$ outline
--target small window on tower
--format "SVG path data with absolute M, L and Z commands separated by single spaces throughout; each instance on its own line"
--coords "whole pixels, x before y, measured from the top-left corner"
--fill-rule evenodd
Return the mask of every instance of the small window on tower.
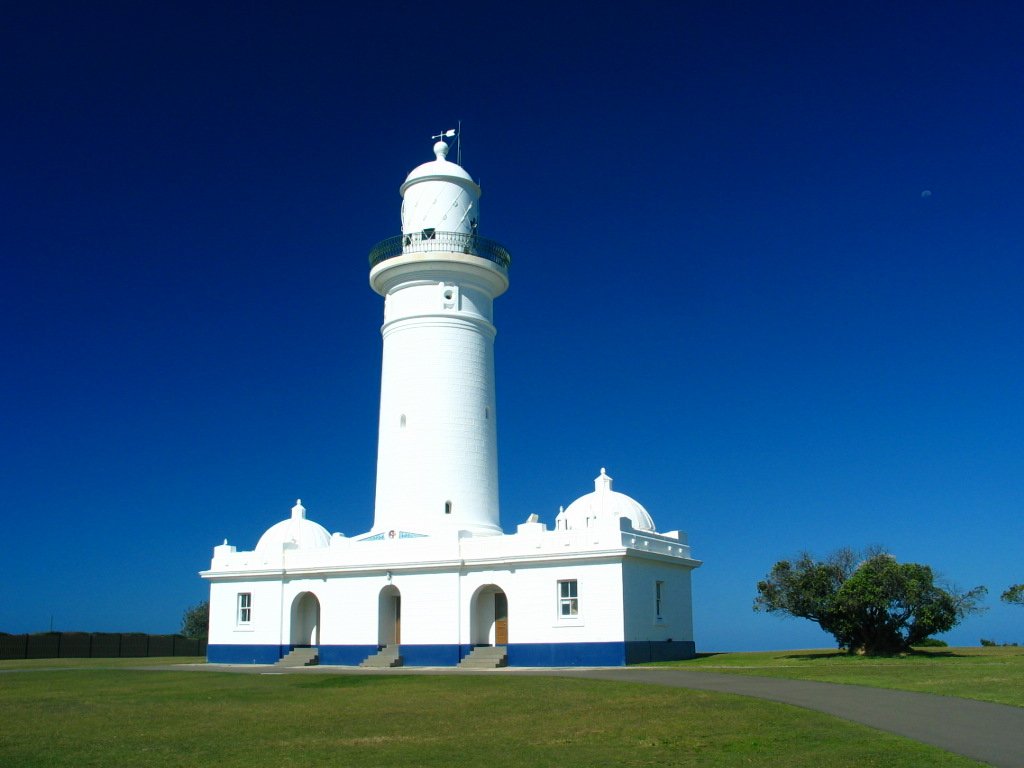
M 446 515 L 450 515 L 452 512 L 452 502 L 450 501 L 446 501 L 445 504 L 444 510 Z
M 489 407 L 485 407 L 485 420 L 489 420 L 490 411 Z
M 405 428 L 407 423 L 406 415 L 405 414 L 401 414 L 400 419 L 400 428 Z
M 663 614 L 664 582 L 662 581 L 655 581 L 655 616 L 656 620 L 660 620 L 663 618 Z
M 426 228 L 422 230 L 421 237 L 422 240 L 431 240 L 435 238 L 436 228 Z

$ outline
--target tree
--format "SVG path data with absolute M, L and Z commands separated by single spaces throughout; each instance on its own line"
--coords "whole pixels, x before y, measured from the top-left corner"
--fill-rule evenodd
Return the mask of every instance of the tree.
M 1003 592 L 1000 599 L 1009 604 L 1024 606 L 1024 583 L 1011 586 L 1007 590 Z
M 979 602 L 988 591 L 983 586 L 966 592 L 937 586 L 931 567 L 913 563 L 899 564 L 892 555 L 876 549 L 860 555 L 849 549 L 841 549 L 820 562 L 805 552 L 793 561 L 785 560 L 776 563 L 764 581 L 758 582 L 754 610 L 809 619 L 834 636 L 840 648 L 871 655 L 882 655 L 902 652 L 933 634 L 947 631 L 958 624 L 967 616 L 983 610 Z
M 181 634 L 189 638 L 204 640 L 208 638 L 209 616 L 209 601 L 204 601 L 185 610 L 182 619 L 182 625 Z

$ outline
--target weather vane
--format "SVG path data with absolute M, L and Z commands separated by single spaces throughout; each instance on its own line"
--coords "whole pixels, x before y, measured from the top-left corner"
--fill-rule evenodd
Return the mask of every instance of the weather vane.
M 459 120 L 457 129 L 449 129 L 431 137 L 433 140 L 456 137 L 457 159 L 457 164 L 461 165 L 461 120 Z

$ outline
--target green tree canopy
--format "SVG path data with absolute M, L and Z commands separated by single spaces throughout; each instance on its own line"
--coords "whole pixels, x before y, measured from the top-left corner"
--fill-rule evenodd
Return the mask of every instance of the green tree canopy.
M 988 590 L 981 586 L 967 592 L 937 586 L 931 567 L 913 563 L 899 564 L 891 554 L 872 549 L 861 555 L 849 549 L 841 549 L 820 562 L 806 552 L 794 560 L 783 560 L 776 563 L 764 581 L 758 582 L 754 610 L 809 619 L 834 636 L 840 648 L 853 652 L 881 655 L 902 652 L 933 634 L 948 631 L 968 615 L 984 610 L 979 603 Z
M 185 610 L 182 619 L 182 625 L 181 634 L 189 638 L 204 640 L 208 638 L 209 614 L 209 605 L 208 601 L 204 601 Z
M 1024 606 L 1024 583 L 1020 584 L 1017 584 L 1010 587 L 1002 593 L 1001 600 L 1006 603 Z

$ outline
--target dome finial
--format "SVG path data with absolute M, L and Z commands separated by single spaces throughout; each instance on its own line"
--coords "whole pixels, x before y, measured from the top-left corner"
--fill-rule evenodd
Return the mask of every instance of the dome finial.
M 304 519 L 306 516 L 306 508 L 302 504 L 301 499 L 297 499 L 295 506 L 291 509 L 293 519 Z
M 612 478 L 606 474 L 606 470 L 603 466 L 600 471 L 600 475 L 595 480 L 595 491 L 599 491 L 606 490 L 610 491 L 612 486 Z
M 438 161 L 445 161 L 450 147 L 442 139 L 456 137 L 460 134 L 460 129 L 449 129 L 431 137 L 438 140 L 433 146 L 433 150 Z M 461 120 L 459 126 L 461 127 Z

